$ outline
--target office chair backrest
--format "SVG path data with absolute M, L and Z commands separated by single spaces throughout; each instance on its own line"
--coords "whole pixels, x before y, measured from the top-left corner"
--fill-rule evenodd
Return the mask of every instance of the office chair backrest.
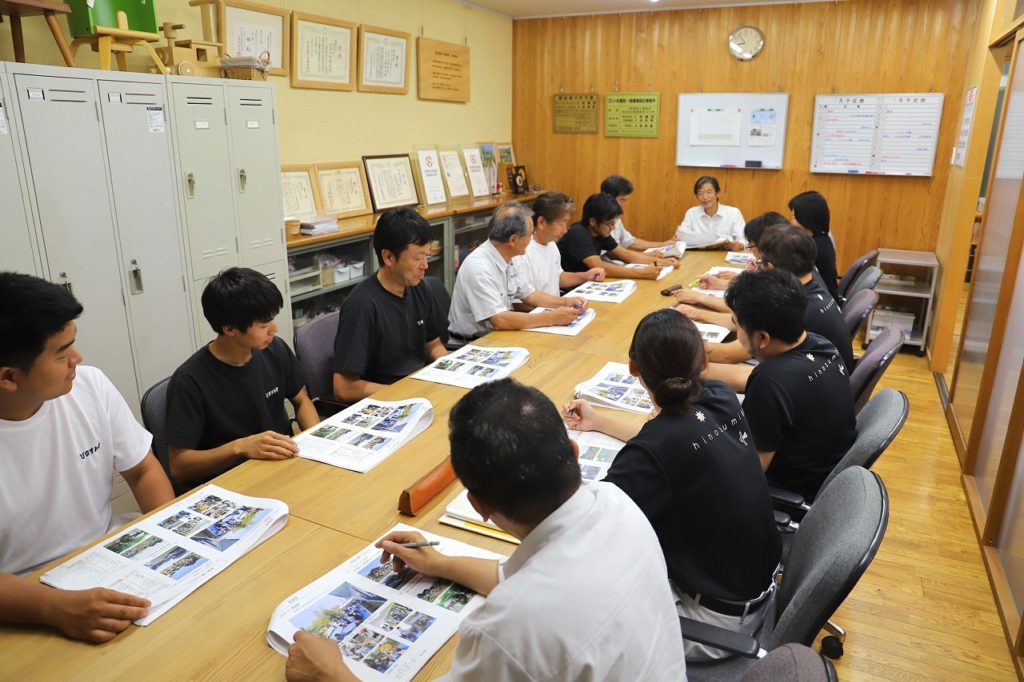
M 448 318 L 451 302 L 451 297 L 445 286 L 443 281 L 439 278 L 434 276 L 426 276 L 424 280 L 430 288 L 435 301 L 439 308 L 443 317 L 442 331 L 440 336 L 442 343 L 447 346 L 449 341 L 448 322 Z
M 850 376 L 851 388 L 853 392 L 855 415 L 859 413 L 869 399 L 874 388 L 897 353 L 903 345 L 905 338 L 904 331 L 891 328 L 886 328 L 869 344 L 868 349 L 858 362 Z
M 843 471 L 853 466 L 859 466 L 869 469 L 901 431 L 909 412 L 909 402 L 905 394 L 892 388 L 885 388 L 869 400 L 856 418 L 857 436 L 851 447 L 822 483 L 821 490 L 825 489 L 833 479 Z
M 868 252 L 855 260 L 848 269 L 841 279 L 837 288 L 838 301 L 842 307 L 850 298 L 848 291 L 852 285 L 863 271 L 867 267 L 877 259 L 879 251 L 876 249 Z
M 874 289 L 883 274 L 881 269 L 877 266 L 872 265 L 868 265 L 856 278 L 847 290 L 844 298 L 848 301 L 853 299 L 859 291 L 866 289 Z
M 864 321 L 877 304 L 879 296 L 873 289 L 863 289 L 850 299 L 842 309 L 843 316 L 849 331 L 851 339 L 855 338 Z
M 876 554 L 885 532 L 889 512 L 888 497 L 881 479 L 875 474 L 859 466 L 853 466 L 840 473 L 819 495 L 801 523 L 794 537 L 775 604 L 775 625 L 767 642 L 762 642 L 762 647 L 771 650 L 786 643 L 795 642 L 810 646 L 821 629 L 853 588 Z
M 180 487 L 171 475 L 169 463 L 169 454 L 165 437 L 167 404 L 167 390 L 170 379 L 169 377 L 156 383 L 145 392 L 141 401 L 141 412 L 144 427 L 153 435 L 153 439 L 151 448 L 171 482 L 175 494 L 180 495 L 188 489 Z
M 801 644 L 789 643 L 773 650 L 753 664 L 743 676 L 740 682 L 776 682 L 780 680 L 791 680 L 801 682 L 836 682 L 837 678 L 834 667 L 830 661 L 809 647 Z
M 339 312 L 335 311 L 316 317 L 297 329 L 294 336 L 294 346 L 297 356 L 304 368 L 307 382 L 306 389 L 311 398 L 333 400 L 333 374 L 331 365 L 334 353 L 335 338 L 337 333 Z

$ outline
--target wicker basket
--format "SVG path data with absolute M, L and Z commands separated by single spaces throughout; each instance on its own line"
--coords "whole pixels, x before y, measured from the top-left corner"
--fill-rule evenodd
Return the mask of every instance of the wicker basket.
M 270 68 L 270 56 L 268 52 L 264 52 L 258 57 L 244 57 L 236 58 L 226 57 L 221 59 L 224 77 L 229 79 L 257 81 L 266 81 Z

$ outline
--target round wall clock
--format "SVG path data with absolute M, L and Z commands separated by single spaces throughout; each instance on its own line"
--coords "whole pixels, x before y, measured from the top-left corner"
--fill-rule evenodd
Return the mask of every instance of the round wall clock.
M 763 33 L 757 27 L 747 25 L 736 28 L 729 34 L 729 45 L 730 53 L 736 58 L 743 61 L 747 61 L 751 60 L 759 54 L 763 49 L 765 41 Z

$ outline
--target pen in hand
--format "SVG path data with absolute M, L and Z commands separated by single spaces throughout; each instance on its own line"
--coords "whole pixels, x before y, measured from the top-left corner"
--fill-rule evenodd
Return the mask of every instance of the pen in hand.
M 420 541 L 414 542 L 398 543 L 398 545 L 404 548 L 418 548 L 436 546 L 440 544 L 440 541 Z

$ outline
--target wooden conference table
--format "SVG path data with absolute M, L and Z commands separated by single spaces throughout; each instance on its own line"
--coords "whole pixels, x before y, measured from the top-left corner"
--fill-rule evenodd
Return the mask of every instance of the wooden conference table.
M 447 458 L 447 414 L 466 389 L 406 378 L 374 395 L 384 401 L 423 396 L 433 404 L 434 420 L 428 429 L 372 470 L 361 474 L 300 458 L 279 462 L 248 461 L 217 478 L 214 483 L 242 494 L 279 499 L 288 504 L 291 518 L 283 529 L 200 588 L 147 628 L 134 626 L 101 646 L 70 640 L 47 628 L 0 627 L 0 680 L 86 680 L 123 679 L 168 680 L 283 680 L 285 660 L 268 646 L 264 636 L 271 613 L 282 600 L 348 558 L 396 524 L 405 523 L 504 554 L 512 553 L 513 545 L 438 523 L 447 503 L 462 491 L 454 482 L 413 518 L 397 512 L 399 493 Z M 511 375 L 517 380 L 539 388 L 560 407 L 571 398 L 575 385 L 592 376 L 609 360 L 624 362 L 635 326 L 646 313 L 671 303 L 659 290 L 676 283 L 685 286 L 711 266 L 724 264 L 724 252 L 687 252 L 679 268 L 660 281 L 638 281 L 637 290 L 622 304 L 592 303 L 598 316 L 576 337 L 527 332 L 495 332 L 474 342 L 483 346 L 518 346 L 530 349 L 529 361 Z M 417 675 L 416 680 L 434 679 L 448 670 L 455 645 L 455 637 Z

